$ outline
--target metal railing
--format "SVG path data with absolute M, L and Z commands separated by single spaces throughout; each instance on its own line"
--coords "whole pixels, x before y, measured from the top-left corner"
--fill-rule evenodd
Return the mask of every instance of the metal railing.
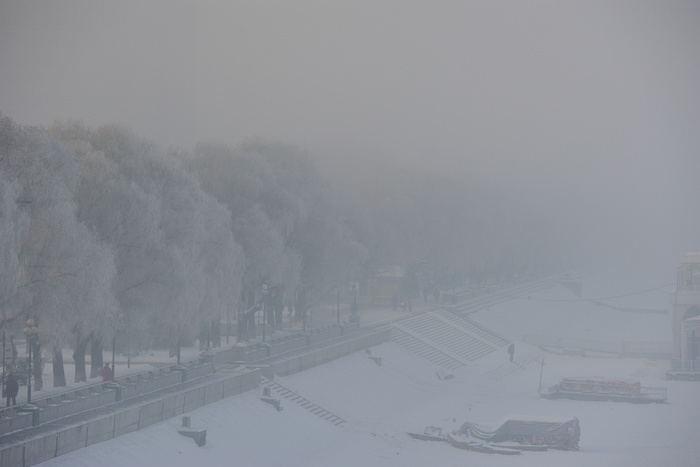
M 596 352 L 608 353 L 629 356 L 670 357 L 672 353 L 672 344 L 669 342 L 658 342 L 626 341 L 618 343 L 614 342 L 552 336 L 535 335 L 529 334 L 522 338 L 527 343 L 544 347 L 551 347 L 561 349 L 573 349 Z
M 695 372 L 700 373 L 700 360 L 692 360 L 672 359 L 672 370 L 676 371 Z
M 667 398 L 667 388 L 663 387 L 640 387 L 640 395 L 644 397 L 649 399 L 653 399 L 666 400 Z
M 64 416 L 70 414 L 71 409 L 58 411 L 54 409 L 58 406 L 71 405 L 78 411 L 82 411 L 91 404 L 86 403 L 87 399 L 99 400 L 109 387 L 110 382 L 97 382 L 93 383 L 84 383 L 77 387 L 54 391 L 47 395 L 32 399 L 32 405 L 20 401 L 16 406 L 0 408 L 0 421 L 24 415 L 29 411 L 48 412 L 57 412 L 55 416 Z M 149 381 L 170 374 L 177 365 L 170 364 L 159 368 L 139 371 L 115 378 L 112 382 L 123 388 L 137 388 L 141 386 L 147 387 Z M 206 358 L 200 355 L 181 360 L 182 367 L 191 370 L 208 366 Z M 0 423 L 0 437 L 5 432 L 7 427 Z M 41 423 L 52 421 L 43 417 Z M 38 423 L 39 417 L 35 417 L 34 424 Z M 136 390 L 130 392 L 140 392 Z

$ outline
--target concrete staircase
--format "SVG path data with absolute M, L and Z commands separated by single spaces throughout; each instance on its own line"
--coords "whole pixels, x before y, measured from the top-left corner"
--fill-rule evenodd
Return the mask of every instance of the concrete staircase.
M 337 426 L 343 426 L 347 423 L 344 419 L 309 400 L 292 390 L 280 384 L 277 380 L 273 381 L 263 377 L 262 384 L 262 388 L 268 388 L 274 391 L 282 397 L 295 403 L 310 412 L 314 415 Z
M 445 310 L 435 310 L 392 323 L 392 340 L 405 348 L 443 368 L 450 370 L 463 366 L 507 345 L 508 340 L 473 322 L 468 319 Z

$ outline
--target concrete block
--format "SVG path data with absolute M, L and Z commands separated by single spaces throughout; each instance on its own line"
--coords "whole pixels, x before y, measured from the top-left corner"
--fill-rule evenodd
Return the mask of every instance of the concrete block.
M 224 386 L 222 381 L 218 381 L 206 386 L 205 388 L 204 403 L 205 405 L 213 402 L 218 401 L 223 399 L 223 388 Z
M 87 442 L 87 425 L 79 425 L 62 430 L 57 433 L 56 448 L 56 457 L 76 450 L 85 447 Z
M 54 405 L 50 405 L 41 411 L 41 417 L 43 423 L 49 423 L 57 419 L 76 413 L 76 406 L 74 405 L 75 401 L 64 401 Z
M 310 368 L 314 366 L 315 361 L 315 357 L 313 353 L 309 354 L 308 354 L 301 356 L 300 371 L 302 371 Z
M 78 397 L 78 393 L 75 389 L 74 391 L 69 391 L 61 394 L 61 399 L 63 402 L 74 401 L 79 398 Z
M 199 378 L 208 374 L 212 372 L 211 365 L 207 364 L 208 365 L 200 365 L 192 367 L 188 371 L 188 379 L 194 379 Z
M 267 350 L 266 346 L 261 348 L 257 348 L 255 351 L 255 360 L 259 360 L 263 359 L 267 357 Z
M 287 366 L 286 375 L 293 374 L 299 371 L 301 360 L 301 359 L 297 357 L 298 358 L 293 358 L 287 361 Z
M 261 400 L 273 406 L 278 411 L 284 410 L 283 409 L 283 408 L 281 400 L 276 398 L 268 397 L 261 397 Z
M 139 420 L 140 408 L 138 407 L 125 409 L 123 412 L 115 413 L 114 420 L 114 438 L 137 430 L 139 425 Z
M 230 348 L 219 351 L 216 355 L 216 361 L 222 364 L 230 364 L 235 361 L 234 356 L 234 348 Z
M 7 418 L 0 418 L 0 436 L 4 434 L 9 433 L 13 431 L 24 429 L 32 426 L 32 413 L 20 413 L 13 410 Z
M 181 375 L 177 372 L 173 372 L 158 377 L 153 379 L 149 386 L 152 391 L 159 390 L 168 387 L 174 386 L 181 383 L 182 379 Z
M 162 419 L 165 420 L 176 416 L 182 414 L 182 406 L 177 404 L 178 399 L 176 395 L 172 395 L 162 399 Z
M 91 445 L 114 438 L 114 415 L 110 415 L 103 418 L 87 422 L 87 432 L 86 445 Z
M 186 437 L 193 439 L 197 445 L 197 446 L 201 447 L 206 444 L 206 430 L 180 430 L 177 432 Z
M 275 374 L 273 366 L 269 366 L 262 369 L 263 371 L 262 373 L 263 377 L 267 378 L 268 379 L 273 379 Z
M 139 424 L 138 429 L 141 429 L 145 427 L 149 426 L 162 420 L 163 408 L 163 404 L 161 400 L 157 400 L 150 403 L 141 406 L 139 412 Z
M 290 342 L 290 351 L 294 351 L 302 348 L 307 346 L 307 342 L 306 337 L 301 337 L 303 338 L 297 338 Z
M 74 407 L 70 407 L 73 409 L 73 413 L 77 413 L 85 411 L 94 409 L 102 405 L 99 397 L 87 397 L 78 400 L 73 403 Z
M 337 346 L 335 346 L 328 349 L 328 352 L 326 357 L 326 361 L 330 361 L 338 358 L 341 356 L 348 355 L 343 353 L 341 347 Z
M 277 362 L 271 367 L 274 374 L 273 376 L 276 375 L 284 376 L 290 374 L 288 373 L 289 363 L 289 359 L 288 359 Z
M 46 436 L 29 440 L 25 443 L 24 460 L 24 466 L 30 466 L 44 462 L 55 457 L 57 442 L 57 436 L 54 432 Z
M 194 410 L 204 405 L 204 388 L 194 388 L 183 394 L 183 414 Z
M 23 444 L 19 445 L 8 446 L 4 447 L 0 447 L 0 466 L 21 466 L 23 462 L 25 450 L 25 446 Z
M 243 375 L 238 375 L 223 381 L 222 396 L 224 398 L 239 394 L 242 392 Z
M 122 387 L 121 392 L 122 400 L 126 400 L 141 395 L 141 392 L 138 387 L 134 384 L 125 384 L 121 383 Z M 117 391 L 112 391 L 115 392 Z
M 248 359 L 247 350 L 247 346 L 243 345 L 236 345 L 232 347 L 232 357 L 233 361 L 249 361 Z
M 262 369 L 254 369 L 242 375 L 243 381 L 242 390 L 245 391 L 258 387 L 260 383 L 262 373 Z

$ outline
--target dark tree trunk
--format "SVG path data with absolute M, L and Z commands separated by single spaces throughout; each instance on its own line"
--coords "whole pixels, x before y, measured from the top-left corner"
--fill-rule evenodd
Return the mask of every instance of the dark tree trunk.
M 275 329 L 278 330 L 282 330 L 283 328 L 283 318 L 282 320 L 283 312 L 283 305 L 281 301 L 282 300 L 279 300 L 275 302 L 274 314 L 275 316 Z
M 275 330 L 283 330 L 283 313 L 284 307 L 283 292 L 283 288 L 284 287 L 280 286 L 275 297 L 274 303 L 275 319 Z
M 43 389 L 42 367 L 41 346 L 38 337 L 34 337 L 32 345 L 33 347 L 32 351 L 33 351 L 32 359 L 34 383 L 34 390 L 39 391 Z
M 81 339 L 79 334 L 73 354 L 73 358 L 75 363 L 75 375 L 74 382 L 86 382 L 86 376 L 85 357 L 87 345 L 89 341 L 89 338 Z
M 217 347 L 221 347 L 221 319 L 220 317 L 214 321 L 211 326 L 212 344 L 212 348 Z
M 202 326 L 200 327 L 199 338 L 199 350 L 202 351 L 206 349 L 207 345 L 208 332 L 207 326 Z
M 61 348 L 57 346 L 54 346 L 53 365 L 53 387 L 63 387 L 67 386 L 64 367 L 62 352 Z
M 90 374 L 90 378 L 101 376 L 101 372 L 103 365 L 103 351 L 102 344 L 97 338 L 93 337 L 90 341 L 91 368 Z
M 270 335 L 274 335 L 275 327 L 275 316 L 273 308 L 270 306 L 269 308 L 265 310 L 266 315 L 267 313 L 266 323 L 268 327 L 269 333 Z
M 256 314 L 259 309 L 256 305 L 248 314 L 247 323 L 247 331 L 248 339 L 256 338 Z

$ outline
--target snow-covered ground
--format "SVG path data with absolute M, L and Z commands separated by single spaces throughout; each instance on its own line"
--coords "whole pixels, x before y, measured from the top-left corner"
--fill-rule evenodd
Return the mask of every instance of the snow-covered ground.
M 544 368 L 535 362 L 498 380 L 492 371 L 510 363 L 505 350 L 495 352 L 473 364 L 453 371 L 453 378 L 441 380 L 435 374 L 440 369 L 391 342 L 371 349 L 372 356 L 382 356 L 382 365 L 378 365 L 363 351 L 310 370 L 282 378 L 277 381 L 347 421 L 341 428 L 323 420 L 284 398 L 282 412 L 261 401 L 256 390 L 190 412 L 193 428 L 207 429 L 207 444 L 201 448 L 176 432 L 181 426 L 181 417 L 53 459 L 41 466 L 126 466 L 160 465 L 189 467 L 196 465 L 287 466 L 416 466 L 436 465 L 523 466 L 695 466 L 700 458 L 700 383 L 667 381 L 663 378 L 669 361 L 625 358 L 591 358 L 550 354 L 521 342 L 526 332 L 605 340 L 670 341 L 670 316 L 666 314 L 625 312 L 579 300 L 569 290 L 558 286 L 475 313 L 471 317 L 516 342 L 516 358 L 539 353 L 544 357 Z M 443 442 L 418 441 L 409 437 L 406 432 L 422 432 L 426 426 L 437 426 L 449 431 L 468 421 L 495 428 L 507 417 L 515 414 L 526 417 L 579 418 L 581 430 L 580 451 L 525 452 L 513 457 L 459 450 Z M 551 384 L 564 376 L 593 376 L 640 379 L 644 386 L 660 386 L 668 388 L 667 404 L 639 404 L 540 399 L 537 392 L 541 369 L 543 385 Z M 584 277 L 584 297 L 591 298 L 631 295 L 604 301 L 615 306 L 667 309 L 669 286 L 645 293 L 635 293 L 664 285 L 673 271 L 656 281 L 642 281 L 630 271 L 627 283 L 614 274 Z

